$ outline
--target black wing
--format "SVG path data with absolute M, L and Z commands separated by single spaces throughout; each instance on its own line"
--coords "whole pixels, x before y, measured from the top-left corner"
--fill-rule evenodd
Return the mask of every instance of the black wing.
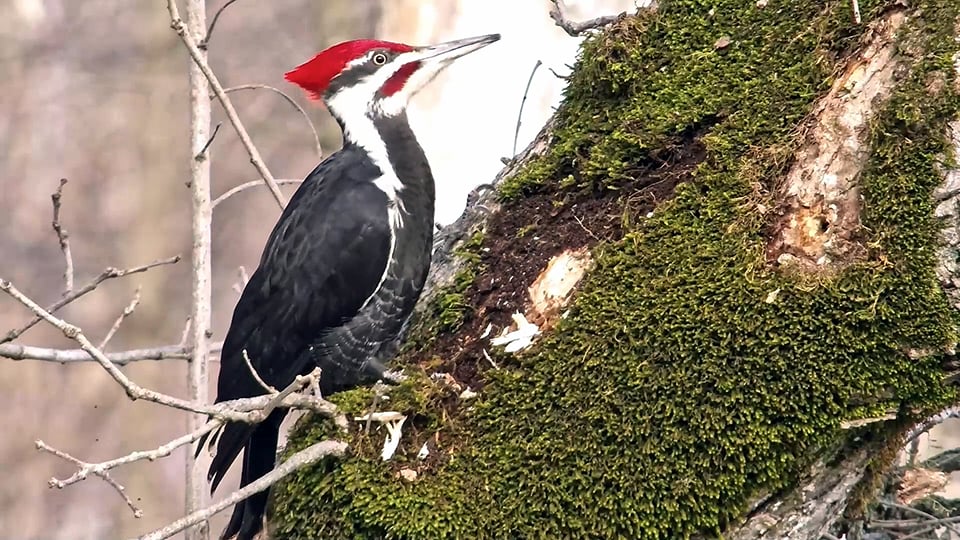
M 259 265 L 241 294 L 223 345 L 218 384 L 217 402 L 265 394 L 264 390 L 252 374 L 243 355 L 244 350 L 258 375 L 268 384 L 278 389 L 288 386 L 297 375 L 313 370 L 306 350 L 325 332 L 354 316 L 380 283 L 388 260 L 391 238 L 386 195 L 371 182 L 380 170 L 348 153 L 340 152 L 318 166 L 305 181 L 288 204 L 267 242 Z M 243 424 L 227 424 L 220 435 L 216 456 L 211 464 L 209 474 L 214 489 L 249 439 L 252 429 Z
M 327 330 L 354 316 L 381 281 L 389 253 L 391 233 L 386 211 L 388 202 L 385 194 L 369 180 L 345 177 L 345 169 L 355 175 L 357 170 L 330 159 L 313 172 L 291 201 L 268 239 L 259 266 L 251 277 L 238 302 L 223 346 L 217 402 L 265 393 L 250 372 L 242 353 L 244 349 L 263 381 L 279 389 L 291 383 L 295 377 L 309 367 L 301 353 Z

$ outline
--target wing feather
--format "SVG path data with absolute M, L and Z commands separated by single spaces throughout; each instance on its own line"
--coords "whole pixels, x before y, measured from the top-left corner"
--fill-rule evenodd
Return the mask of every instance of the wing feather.
M 311 174 L 291 200 L 268 239 L 259 265 L 241 295 L 223 346 L 217 401 L 263 394 L 263 390 L 246 367 L 242 352 L 246 350 L 252 364 L 264 381 L 277 388 L 288 386 L 298 374 L 311 370 L 304 351 L 325 332 L 354 316 L 380 283 L 387 264 L 391 240 L 391 231 L 387 213 L 387 197 L 371 182 L 378 172 L 375 168 L 365 170 L 362 163 L 331 160 L 323 163 Z M 366 173 L 370 179 L 356 177 Z

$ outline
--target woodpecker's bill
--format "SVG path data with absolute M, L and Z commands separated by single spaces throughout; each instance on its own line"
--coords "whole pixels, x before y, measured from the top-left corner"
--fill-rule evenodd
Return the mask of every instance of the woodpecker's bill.
M 288 204 L 266 243 L 259 265 L 242 292 L 222 347 L 217 402 L 260 395 L 266 392 L 251 372 L 243 353 L 264 382 L 277 389 L 285 388 L 298 376 L 321 367 L 320 388 L 324 396 L 385 378 L 385 364 L 394 356 L 414 305 L 421 293 L 430 264 L 434 226 L 435 187 L 429 164 L 406 119 L 407 101 L 453 61 L 500 39 L 498 33 L 424 47 L 374 40 L 349 41 L 331 47 L 286 74 L 286 79 L 304 89 L 311 99 L 323 100 L 344 131 L 343 148 L 320 163 L 306 178 Z M 222 430 L 208 476 L 214 491 L 235 459 L 243 452 L 241 488 L 274 469 L 279 426 L 287 411 L 278 409 L 257 426 L 229 422 Z M 236 505 L 222 538 L 253 539 L 262 528 L 268 494 L 265 490 Z

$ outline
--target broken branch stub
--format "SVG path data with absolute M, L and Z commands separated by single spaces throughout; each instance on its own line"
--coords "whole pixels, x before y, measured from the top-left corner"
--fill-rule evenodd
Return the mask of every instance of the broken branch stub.
M 890 96 L 896 84 L 896 76 L 905 59 L 898 54 L 897 33 L 907 18 L 905 9 L 895 9 L 872 23 L 863 47 L 812 113 L 812 124 L 795 157 L 794 164 L 784 180 L 780 195 L 782 201 L 772 240 L 767 249 L 767 260 L 783 265 L 793 265 L 813 271 L 839 267 L 865 257 L 868 251 L 858 238 L 860 231 L 861 196 L 858 180 L 869 155 L 868 139 L 870 122 L 875 113 Z

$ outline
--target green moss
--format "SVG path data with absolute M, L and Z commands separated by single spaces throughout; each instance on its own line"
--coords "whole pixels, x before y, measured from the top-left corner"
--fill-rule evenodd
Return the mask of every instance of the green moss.
M 421 350 L 432 344 L 437 335 L 446 332 L 453 332 L 460 328 L 471 310 L 466 295 L 470 288 L 474 284 L 482 269 L 480 253 L 484 236 L 482 231 L 477 231 L 453 252 L 461 259 L 463 264 L 450 283 L 436 294 L 430 303 L 412 324 L 413 329 L 402 353 L 412 352 L 411 346 Z
M 469 288 L 475 281 L 481 269 L 479 250 L 482 246 L 483 240 L 483 233 L 477 232 L 454 253 L 465 261 L 464 267 L 454 278 L 452 284 L 437 296 L 435 308 L 433 312 L 435 316 L 429 318 L 437 325 L 437 331 L 446 332 L 454 331 L 461 326 L 470 307 L 465 298 L 465 294 Z
M 756 183 L 771 189 L 785 170 L 799 124 L 830 85 L 837 60 L 855 46 L 866 25 L 853 25 L 846 0 L 824 3 L 772 1 L 763 10 L 740 0 L 664 0 L 658 13 L 624 20 L 611 31 L 586 40 L 558 118 L 551 149 L 500 192 L 515 199 L 533 189 L 551 189 L 571 175 L 584 190 L 620 187 L 649 165 L 668 161 L 691 133 L 701 133 L 707 156 L 691 180 L 649 218 L 637 222 L 623 240 L 603 246 L 569 316 L 514 368 L 489 372 L 483 396 L 454 430 L 437 418 L 430 436 L 439 436 L 446 462 L 409 483 L 396 479 L 395 467 L 370 457 L 328 462 L 296 475 L 277 490 L 273 520 L 278 538 L 683 538 L 698 532 L 715 533 L 740 515 L 753 494 L 787 487 L 821 450 L 836 444 L 840 421 L 890 408 L 912 411 L 935 406 L 955 397 L 943 384 L 939 356 L 912 361 L 902 353 L 903 347 L 938 348 L 955 341 L 954 317 L 933 275 L 937 229 L 930 194 L 941 178 L 936 165 L 948 151 L 945 121 L 960 112 L 951 58 L 957 47 L 951 35 L 960 7 L 948 0 L 920 0 L 921 13 L 904 31 L 923 52 L 873 124 L 870 160 L 860 179 L 865 199 L 863 221 L 872 255 L 829 278 L 811 280 L 778 273 L 764 263 L 766 219 L 758 209 Z M 306 422 L 292 440 L 303 445 L 329 433 Z M 866 21 L 888 6 L 876 0 L 860 1 Z M 947 82 L 937 93 L 929 91 L 929 78 L 938 72 Z M 418 399 L 411 406 L 429 417 L 431 401 Z M 422 434 L 414 431 L 405 447 L 416 448 Z M 719 51 L 713 44 L 724 35 L 733 42 Z

